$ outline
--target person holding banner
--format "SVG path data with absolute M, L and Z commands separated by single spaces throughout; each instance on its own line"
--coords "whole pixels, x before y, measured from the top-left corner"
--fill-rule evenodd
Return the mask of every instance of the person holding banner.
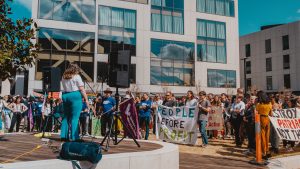
M 295 141 L 283 140 L 283 145 L 287 152 L 292 152 L 294 151 Z M 285 98 L 285 103 L 283 104 L 283 108 L 286 109 L 294 108 L 294 106 L 291 99 L 288 97 Z
M 261 137 L 262 155 L 264 159 L 268 159 L 270 156 L 269 150 L 269 146 L 270 130 L 270 121 L 269 116 L 272 116 L 272 105 L 269 98 L 265 92 L 261 91 L 257 93 L 258 99 L 258 103 L 256 107 L 256 109 L 259 115 L 260 115 L 261 131 Z
M 194 95 L 194 94 L 190 89 L 187 93 L 187 99 L 184 104 L 185 104 L 185 106 L 189 107 L 193 107 L 197 106 L 197 100 Z
M 279 149 L 280 139 L 276 132 L 276 130 L 273 124 L 271 122 L 270 134 L 271 150 L 273 153 L 277 154 L 279 153 Z M 282 107 L 279 103 L 279 99 L 274 96 L 275 95 L 270 95 L 270 97 L 273 111 L 274 110 L 278 110 L 282 109 Z
M 165 96 L 165 100 L 163 101 L 163 105 L 167 107 L 175 107 L 176 106 L 176 102 L 174 100 L 172 96 L 172 93 L 171 92 L 167 92 Z
M 199 91 L 199 104 L 198 102 L 199 109 L 198 118 L 199 130 L 201 134 L 202 140 L 202 146 L 203 148 L 207 147 L 208 143 L 208 138 L 206 130 L 206 126 L 208 121 L 208 116 L 211 109 L 211 104 L 209 100 L 208 101 L 206 97 L 206 93 L 205 91 L 201 91 L 200 93 Z
M 150 122 L 151 114 L 152 101 L 149 98 L 148 94 L 144 93 L 142 99 L 142 101 L 138 104 L 139 110 L 138 115 L 139 113 L 139 126 L 143 126 L 144 123 L 145 125 L 145 129 L 146 131 L 145 136 L 145 140 L 148 140 L 149 134 L 149 126 Z
M 84 84 L 80 75 L 79 75 L 81 70 L 78 65 L 70 63 L 69 67 L 66 69 L 63 75 L 62 80 L 63 93 L 62 97 L 64 110 L 64 114 L 61 127 L 61 132 L 60 136 L 62 141 L 67 141 L 71 138 L 71 141 L 77 141 L 80 139 L 79 136 L 79 126 L 78 128 L 79 119 L 82 107 L 82 96 L 87 103 L 87 105 L 89 105 L 87 95 L 84 88 Z M 69 133 L 69 129 L 71 129 L 71 132 L 69 136 Z

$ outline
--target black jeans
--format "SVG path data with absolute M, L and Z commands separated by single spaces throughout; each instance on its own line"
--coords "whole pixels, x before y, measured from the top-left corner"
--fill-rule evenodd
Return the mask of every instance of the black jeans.
M 89 116 L 81 116 L 80 119 L 81 133 L 83 135 L 87 134 L 88 130 L 88 126 L 89 122 L 88 119 L 89 121 Z
M 106 115 L 101 116 L 101 135 L 104 136 L 106 135 L 107 126 L 108 124 L 108 129 L 110 129 L 112 123 L 113 115 L 108 114 L 104 114 Z M 112 129 L 113 131 L 113 128 Z
M 22 119 L 22 115 L 21 112 L 17 112 L 13 113 L 13 115 L 11 125 L 9 131 L 9 132 L 13 132 L 13 131 L 16 124 L 16 132 L 19 132 L 20 124 Z
M 36 115 L 38 116 L 34 116 L 34 124 L 37 131 L 40 132 L 42 131 L 42 116 L 40 115 Z
M 232 124 L 234 129 L 235 137 L 235 142 L 237 146 L 241 146 L 242 144 L 240 130 L 241 125 L 242 121 L 242 116 L 239 115 L 238 114 L 236 118 L 232 118 Z
M 245 123 L 246 125 L 247 134 L 248 142 L 248 148 L 251 149 L 255 150 L 256 149 L 255 136 L 255 123 Z

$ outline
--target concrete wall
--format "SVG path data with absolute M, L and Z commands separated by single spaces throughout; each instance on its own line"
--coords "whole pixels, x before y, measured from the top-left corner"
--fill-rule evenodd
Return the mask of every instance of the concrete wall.
M 10 93 L 10 82 L 7 80 L 0 82 L 1 84 L 2 82 L 1 86 L 2 90 L 1 88 L 0 95 L 3 96 L 11 94 Z
M 79 162 L 79 163 L 83 169 L 179 169 L 179 150 L 177 145 L 169 143 L 159 142 L 151 142 L 154 143 L 159 144 L 163 146 L 162 148 L 157 150 L 151 151 L 131 153 L 124 153 L 118 154 L 104 155 L 101 161 L 97 165 L 93 165 L 88 162 Z M 21 162 L 9 164 L 0 165 L 1 168 L 6 169 L 39 169 L 43 168 L 52 169 L 74 169 L 72 163 L 69 161 L 58 160 L 47 160 L 27 162 Z
M 240 38 L 240 58 L 245 58 L 245 45 L 250 43 L 251 47 L 251 56 L 246 60 L 251 62 L 251 74 L 248 74 L 247 77 L 252 79 L 252 85 L 254 85 L 260 90 L 267 90 L 266 83 L 266 76 L 272 76 L 273 80 L 273 89 L 269 92 L 275 91 L 279 91 L 284 89 L 284 74 L 290 74 L 291 78 L 291 91 L 300 91 L 300 87 L 297 82 L 300 80 L 299 73 L 300 75 L 300 69 L 298 65 L 300 62 L 299 54 L 300 56 L 300 36 L 300 21 L 292 23 L 275 27 L 247 35 Z M 284 70 L 283 67 L 283 55 L 287 54 L 291 55 L 290 56 L 290 69 Z M 282 50 L 282 36 L 286 36 L 284 35 L 289 35 L 289 50 Z M 268 54 L 265 53 L 265 40 L 271 39 L 271 44 L 272 52 Z M 266 73 L 266 58 L 272 58 L 272 71 Z M 244 68 L 243 61 L 241 61 L 241 86 L 245 87 L 244 86 Z

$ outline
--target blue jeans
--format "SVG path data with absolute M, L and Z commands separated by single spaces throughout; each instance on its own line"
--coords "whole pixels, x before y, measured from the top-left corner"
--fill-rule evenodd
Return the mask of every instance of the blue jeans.
M 199 125 L 199 130 L 201 134 L 202 139 L 202 143 L 205 145 L 209 144 L 208 143 L 208 138 L 206 130 L 207 121 L 201 120 L 200 119 L 198 123 Z
M 2 112 L 0 112 L 0 129 L 1 131 L 3 127 L 2 124 Z
M 62 97 L 64 109 L 64 114 L 61 127 L 61 139 L 70 139 L 73 141 L 78 140 L 79 138 L 79 126 L 78 128 L 79 119 L 82 108 L 82 97 L 80 92 L 78 91 L 73 91 L 75 92 L 64 93 Z M 69 136 L 69 124 L 70 126 L 71 132 Z

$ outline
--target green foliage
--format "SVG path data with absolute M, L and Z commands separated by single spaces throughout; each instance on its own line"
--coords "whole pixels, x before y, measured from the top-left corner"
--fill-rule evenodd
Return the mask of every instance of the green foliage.
M 26 19 L 18 20 L 14 23 L 9 16 L 12 12 L 8 2 L 13 0 L 0 0 L 0 80 L 3 80 L 13 78 L 17 72 L 22 71 L 34 65 L 37 55 L 38 46 L 31 41 L 35 36 L 35 31 L 37 30 L 37 26 L 32 19 Z

